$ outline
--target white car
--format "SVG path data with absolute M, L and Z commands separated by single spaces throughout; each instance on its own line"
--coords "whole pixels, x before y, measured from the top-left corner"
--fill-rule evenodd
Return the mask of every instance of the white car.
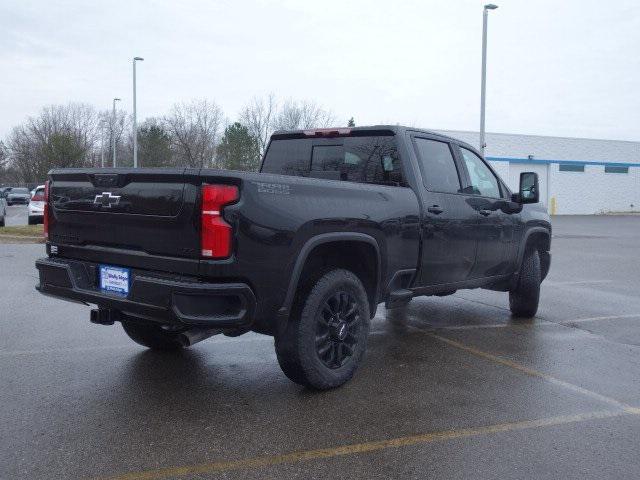
M 45 186 L 41 185 L 35 188 L 34 192 L 29 202 L 28 209 L 28 224 L 33 225 L 43 223 L 44 211 L 44 202 Z

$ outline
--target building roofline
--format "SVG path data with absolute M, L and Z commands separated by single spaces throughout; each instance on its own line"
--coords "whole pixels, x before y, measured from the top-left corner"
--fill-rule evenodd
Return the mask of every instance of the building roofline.
M 640 144 L 640 140 L 623 140 L 615 139 L 597 138 L 581 137 L 559 136 L 535 134 L 512 133 L 500 132 L 486 132 L 485 134 L 511 136 L 518 136 L 542 138 L 551 138 L 555 139 L 589 141 L 621 142 L 635 144 Z M 462 133 L 479 135 L 479 131 L 467 130 L 444 129 L 440 129 L 436 131 Z

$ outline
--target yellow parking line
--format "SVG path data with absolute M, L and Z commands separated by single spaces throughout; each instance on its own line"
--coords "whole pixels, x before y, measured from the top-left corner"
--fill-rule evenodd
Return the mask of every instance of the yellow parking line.
M 624 410 L 592 412 L 574 415 L 559 416 L 534 420 L 496 424 L 487 426 L 455 430 L 448 430 L 394 438 L 386 440 L 367 442 L 320 449 L 299 451 L 278 455 L 257 457 L 246 459 L 205 463 L 176 467 L 162 468 L 130 473 L 108 477 L 103 480 L 154 480 L 192 475 L 217 473 L 243 469 L 249 469 L 273 466 L 283 464 L 291 464 L 327 458 L 366 453 L 382 450 L 484 435 L 577 423 L 593 420 L 640 414 L 640 410 L 634 408 L 634 411 Z
M 541 379 L 603 402 L 615 408 L 615 410 L 598 411 L 574 415 L 568 415 L 532 420 L 497 424 L 473 428 L 440 431 L 400 437 L 384 440 L 351 444 L 333 447 L 293 452 L 278 455 L 264 456 L 245 459 L 221 461 L 174 467 L 147 470 L 108 477 L 104 480 L 154 480 L 192 475 L 217 473 L 245 469 L 251 469 L 303 462 L 327 458 L 366 453 L 389 449 L 483 435 L 578 423 L 593 420 L 619 417 L 626 415 L 640 415 L 640 409 L 598 393 L 559 379 L 509 360 L 428 331 L 411 326 L 412 328 L 448 345 L 493 362 Z
M 524 366 L 520 364 L 498 356 L 475 348 L 462 343 L 431 332 L 420 330 L 425 334 L 442 342 L 454 347 L 490 361 L 524 373 L 530 376 L 541 378 L 549 382 L 569 390 L 576 392 L 603 402 L 631 413 L 636 413 L 640 410 L 630 405 L 571 383 L 561 380 L 555 377 Z

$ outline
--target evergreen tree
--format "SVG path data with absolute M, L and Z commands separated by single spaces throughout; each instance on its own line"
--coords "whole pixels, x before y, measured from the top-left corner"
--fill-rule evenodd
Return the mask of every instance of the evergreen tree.
M 149 122 L 141 127 L 138 132 L 138 158 L 140 167 L 167 167 L 172 166 L 171 140 L 167 131 L 159 124 L 153 122 Z
M 251 136 L 246 126 L 236 122 L 226 128 L 222 139 L 217 151 L 217 162 L 220 167 L 226 169 L 234 170 L 257 171 L 260 162 L 259 143 L 255 137 Z

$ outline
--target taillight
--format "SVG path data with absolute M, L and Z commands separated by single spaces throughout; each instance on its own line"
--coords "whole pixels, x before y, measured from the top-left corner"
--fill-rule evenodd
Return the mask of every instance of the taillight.
M 49 205 L 50 187 L 50 183 L 48 179 L 45 183 L 44 201 L 43 216 L 43 224 L 44 238 L 48 240 L 49 234 Z
M 232 227 L 222 218 L 222 211 L 223 207 L 238 200 L 239 196 L 239 192 L 237 186 L 227 185 L 203 185 L 202 190 L 201 225 L 201 256 L 209 258 L 226 258 L 231 255 L 232 245 Z

